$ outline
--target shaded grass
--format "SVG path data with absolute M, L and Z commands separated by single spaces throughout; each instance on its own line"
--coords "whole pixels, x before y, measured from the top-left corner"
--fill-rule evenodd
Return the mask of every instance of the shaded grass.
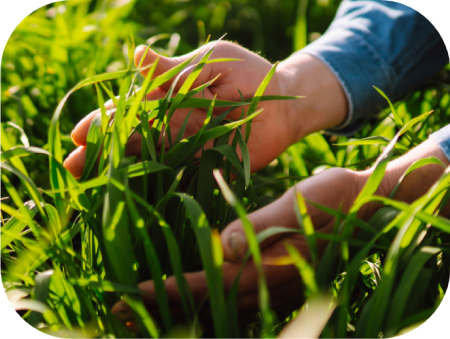
M 285 323 L 285 319 L 276 319 L 270 308 L 269 295 L 259 267 L 260 320 L 246 328 L 239 328 L 236 307 L 237 280 L 228 296 L 224 296 L 221 286 L 221 259 L 216 233 L 238 216 L 243 219 L 251 244 L 252 259 L 258 262 L 258 242 L 268 236 L 287 230 L 279 229 L 255 237 L 245 215 L 277 197 L 287 186 L 331 165 L 362 170 L 373 164 L 378 168 L 348 214 L 324 209 L 336 217 L 334 232 L 331 236 L 313 232 L 300 198 L 300 214 L 304 227 L 298 230 L 307 236 L 314 256 L 314 241 L 327 238 L 329 244 L 320 262 L 307 265 L 291 247 L 290 254 L 306 284 L 305 297 L 327 294 L 334 313 L 318 330 L 323 337 L 363 337 L 392 336 L 411 324 L 425 321 L 438 306 L 448 285 L 450 228 L 448 220 L 436 215 L 448 197 L 448 171 L 429 191 L 427 195 L 410 205 L 373 195 L 383 175 L 386 163 L 426 139 L 427 134 L 447 124 L 450 104 L 448 89 L 437 81 L 432 87 L 411 94 L 409 99 L 391 106 L 370 124 L 366 124 L 354 139 L 328 137 L 318 133 L 309 136 L 280 157 L 277 164 L 268 167 L 256 175 L 250 175 L 249 156 L 245 151 L 252 120 L 258 113 L 258 101 L 295 98 L 263 97 L 264 87 L 270 79 L 270 73 L 254 97 L 234 103 L 191 98 L 211 85 L 212 81 L 192 90 L 190 85 L 209 58 L 192 67 L 191 76 L 176 97 L 140 103 L 145 94 L 189 66 L 188 62 L 155 79 L 137 77 L 139 69 L 132 69 L 130 53 L 127 69 L 88 77 L 69 92 L 43 130 L 48 131 L 48 144 L 38 142 L 26 123 L 18 128 L 2 123 L 2 187 L 8 199 L 2 201 L 2 279 L 8 296 L 21 295 L 13 304 L 27 322 L 49 333 L 79 331 L 80 335 L 130 337 L 135 335 L 109 311 L 116 301 L 123 298 L 131 304 L 142 336 L 191 335 L 191 329 L 175 332 L 181 326 L 172 319 L 163 286 L 164 279 L 175 274 L 182 295 L 184 312 L 194 328 L 198 311 L 182 274 L 204 268 L 207 273 L 216 336 L 275 336 Z M 91 101 L 102 107 L 106 97 L 112 99 L 118 108 L 114 122 L 110 125 L 103 109 L 101 119 L 92 123 L 88 137 L 87 165 L 80 181 L 76 181 L 61 165 L 68 149 L 65 121 L 72 94 L 89 93 Z M 197 135 L 183 140 L 181 131 L 168 152 L 162 153 L 156 146 L 159 134 L 166 132 L 171 115 L 177 107 L 210 109 L 204 126 Z M 137 282 L 153 278 L 162 324 L 156 324 L 141 303 Z M 131 133 L 140 133 L 144 142 L 142 161 L 123 157 L 126 141 Z M 386 205 L 367 224 L 355 218 L 360 206 L 368 201 L 379 201 Z M 251 112 L 237 121 L 226 121 L 226 114 L 220 117 L 212 114 L 214 107 L 241 108 L 250 104 Z M 47 178 L 37 177 L 33 165 L 46 157 L 50 166 L 44 165 Z M 212 171 L 223 167 L 223 181 L 219 179 L 225 199 L 216 187 Z M 193 156 L 210 139 L 215 145 L 198 160 Z M 430 163 L 437 163 L 436 159 L 423 159 L 406 172 Z M 23 99 L 25 115 L 32 117 L 33 108 Z M 350 235 L 355 227 L 362 228 L 359 239 L 351 239 Z M 142 121 L 157 118 L 152 126 L 135 120 L 136 114 Z M 306 31 L 299 31 L 297 44 L 302 43 Z M 137 92 L 132 85 L 136 80 L 144 88 Z M 238 180 L 230 182 L 230 172 L 235 172 Z M 242 152 L 242 161 L 235 152 L 238 144 Z M 98 90 L 96 96 L 87 90 L 94 87 Z M 96 168 L 95 160 L 101 151 L 100 162 Z M 228 139 L 235 129 L 234 140 Z M 308 313 L 305 305 L 300 314 Z M 55 85 L 61 96 L 61 85 Z M 316 305 L 313 298 L 307 305 Z

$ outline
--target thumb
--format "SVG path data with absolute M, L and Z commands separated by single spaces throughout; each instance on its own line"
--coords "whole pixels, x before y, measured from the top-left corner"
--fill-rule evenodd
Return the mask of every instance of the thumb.
M 144 45 L 139 45 L 135 51 L 135 64 L 138 67 L 142 60 L 141 68 L 152 64 L 159 58 L 158 64 L 154 72 L 154 78 L 164 73 L 186 61 L 196 56 L 188 65 L 193 65 L 198 63 L 212 45 L 206 45 L 187 54 L 177 57 L 169 58 L 158 54 L 150 48 Z M 200 73 L 192 85 L 195 87 L 199 86 L 215 78 L 221 72 L 221 63 L 205 65 Z M 186 67 L 174 90 L 178 90 L 192 72 L 193 68 L 186 70 Z M 160 86 L 163 90 L 168 91 L 176 77 L 175 76 Z M 208 87 L 203 94 L 204 94 L 206 99 L 211 99 L 215 96 Z M 149 73 L 149 68 L 141 72 L 145 76 Z
M 280 198 L 268 205 L 248 215 L 248 217 L 253 227 L 255 234 L 258 234 L 267 229 L 273 227 L 278 227 L 299 228 L 294 206 L 293 193 L 289 190 Z M 224 259 L 229 262 L 240 262 L 244 259 L 248 249 L 248 242 L 241 219 L 237 219 L 228 225 L 223 231 L 221 235 L 221 239 L 224 255 Z M 260 244 L 260 248 L 263 249 L 287 234 L 283 234 L 271 236 Z
M 194 50 L 193 52 L 186 54 L 182 56 L 169 58 L 158 54 L 150 48 L 144 45 L 141 45 L 136 48 L 135 53 L 135 64 L 138 68 L 142 59 L 142 67 L 148 66 L 152 64 L 159 58 L 158 64 L 154 72 L 154 78 L 166 72 L 182 63 L 191 58 L 198 53 L 198 50 Z M 184 73 L 179 80 L 175 89 L 178 90 L 181 85 L 187 77 L 191 72 L 191 71 Z M 174 76 L 168 81 L 160 86 L 162 89 L 167 91 L 176 77 Z M 204 79 L 198 80 L 193 85 L 201 85 Z M 142 71 L 142 75 L 146 76 L 149 71 L 148 67 L 146 70 Z M 202 56 L 201 54 L 200 56 L 191 62 L 190 65 L 198 61 Z
M 154 77 L 162 74 L 174 67 L 178 65 L 183 61 L 181 57 L 170 58 L 158 54 L 150 48 L 144 45 L 140 45 L 135 49 L 134 61 L 137 68 L 142 63 L 141 67 L 150 66 L 159 58 L 158 64 L 156 69 L 154 73 Z M 145 76 L 149 73 L 149 68 L 141 72 Z

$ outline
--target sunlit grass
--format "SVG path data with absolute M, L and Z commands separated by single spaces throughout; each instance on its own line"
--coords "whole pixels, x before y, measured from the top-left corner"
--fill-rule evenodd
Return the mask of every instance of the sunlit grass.
M 6 118 L 1 127 L 2 223 L 1 231 L 2 279 L 6 293 L 14 307 L 28 323 L 42 331 L 56 335 L 135 337 L 134 333 L 111 313 L 112 306 L 122 297 L 131 305 L 141 337 L 202 335 L 197 320 L 199 310 L 182 273 L 205 269 L 211 305 L 214 334 L 218 337 L 244 337 L 276 336 L 287 322 L 276 318 L 270 304 L 257 243 L 272 235 L 287 231 L 280 227 L 255 235 L 246 215 L 273 200 L 290 185 L 325 168 L 334 166 L 359 169 L 375 166 L 374 172 L 348 214 L 323 208 L 337 219 L 332 235 L 313 231 L 302 197 L 298 195 L 299 233 L 305 233 L 313 261 L 308 263 L 293 247 L 288 248 L 290 257 L 277 264 L 295 264 L 304 282 L 305 305 L 287 319 L 295 319 L 280 335 L 295 334 L 328 337 L 389 337 L 426 320 L 436 310 L 447 288 L 450 262 L 450 222 L 436 214 L 448 199 L 449 172 L 445 173 L 426 195 L 410 205 L 374 196 L 388 162 L 425 140 L 430 133 L 447 124 L 450 105 L 448 90 L 437 81 L 432 87 L 413 93 L 407 100 L 391 105 L 353 138 L 324 136 L 321 132 L 310 135 L 280 156 L 278 162 L 251 176 L 249 155 L 246 147 L 252 119 L 261 113 L 257 104 L 263 100 L 300 99 L 263 96 L 264 91 L 276 67 L 265 78 L 254 97 L 237 102 L 191 98 L 213 84 L 209 82 L 197 88 L 190 88 L 206 63 L 215 45 L 209 45 L 201 62 L 193 66 L 191 60 L 153 79 L 151 75 L 157 64 L 152 65 L 146 78 L 137 75 L 142 67 L 132 68 L 133 43 L 121 20 L 131 9 L 131 2 L 121 10 L 109 7 L 104 28 L 115 20 L 121 22 L 102 52 L 91 55 L 97 64 L 90 71 L 80 74 L 86 62 L 74 56 L 76 80 L 85 79 L 68 91 L 64 83 L 54 83 L 53 88 L 59 100 L 52 99 L 53 116 L 40 116 L 28 94 L 12 91 L 1 96 Z M 218 232 L 237 216 L 242 219 L 250 247 L 247 259 L 252 258 L 258 267 L 260 313 L 256 322 L 244 328 L 239 327 L 236 306 L 236 284 L 229 294 L 224 293 L 222 283 L 222 262 Z M 111 124 L 105 110 L 92 124 L 88 135 L 87 162 L 80 180 L 76 180 L 61 164 L 72 146 L 68 134 L 83 95 L 100 108 L 108 98 L 113 100 L 118 108 Z M 206 109 L 204 125 L 196 135 L 184 139 L 182 133 L 174 137 L 170 150 L 157 147 L 161 134 L 168 136 L 170 118 L 178 107 Z M 143 101 L 145 94 L 175 76 L 188 66 L 193 70 L 176 95 L 157 101 Z M 165 279 L 173 275 L 177 280 L 187 324 L 179 324 L 173 317 L 163 285 Z M 142 303 L 137 283 L 153 278 L 161 321 L 156 321 Z M 123 32 L 128 60 L 121 68 L 104 74 L 107 57 L 115 53 L 115 44 Z M 53 57 L 67 68 L 52 68 L 35 55 L 37 74 L 59 73 L 59 82 L 72 66 L 64 57 L 64 51 L 52 50 Z M 124 157 L 126 140 L 133 133 L 141 133 L 142 141 L 142 158 Z M 386 205 L 367 223 L 356 218 L 358 210 L 368 201 L 378 201 Z M 65 23 L 58 21 L 55 27 L 45 26 L 36 35 L 57 35 Z M 248 113 L 235 122 L 227 119 L 229 111 L 248 107 Z M 69 4 L 66 16 L 74 21 L 84 8 Z M 314 242 L 325 238 L 330 242 L 319 259 Z M 440 161 L 432 158 L 417 161 L 405 174 L 422 166 Z M 209 140 L 215 144 L 198 159 L 195 155 Z M 7 73 L 7 83 L 14 83 L 19 76 L 17 70 Z M 306 33 L 299 25 L 296 44 L 303 44 Z M 230 107 L 223 115 L 213 115 L 214 107 Z M 24 22 L 17 33 L 33 37 Z M 38 132 L 26 122 L 32 118 L 43 130 Z M 17 59 L 26 66 L 26 51 Z M 356 227 L 361 230 L 357 238 L 350 237 Z M 88 38 L 81 35 L 73 38 L 83 41 Z M 241 149 L 242 159 L 237 156 L 236 147 Z M 91 17 L 78 24 L 87 26 Z M 152 125 L 142 123 L 154 118 Z M 135 82 L 143 89 L 136 92 Z M 40 20 L 38 12 L 31 20 Z M 213 169 L 223 168 L 223 175 Z

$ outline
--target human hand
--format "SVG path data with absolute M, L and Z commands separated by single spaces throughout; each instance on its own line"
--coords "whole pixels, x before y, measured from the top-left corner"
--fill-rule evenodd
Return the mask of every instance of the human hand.
M 310 217 L 316 231 L 329 233 L 333 231 L 334 217 L 308 203 L 310 201 L 344 213 L 348 212 L 355 199 L 373 172 L 373 168 L 359 172 L 338 168 L 333 168 L 307 179 L 296 185 L 296 190 L 301 192 L 305 200 Z M 282 317 L 287 315 L 303 303 L 302 281 L 296 268 L 292 265 L 273 265 L 277 258 L 287 256 L 286 243 L 293 245 L 306 260 L 311 260 L 305 236 L 297 233 L 283 233 L 267 239 L 260 244 L 264 271 L 271 298 L 271 307 Z M 431 164 L 421 167 L 405 177 L 395 195 L 394 199 L 410 203 L 424 194 L 442 174 L 444 170 L 450 163 L 445 155 L 434 141 L 428 140 L 413 150 L 388 164 L 385 175 L 375 194 L 383 197 L 387 197 L 410 166 L 418 160 L 428 157 L 436 157 L 446 166 Z M 221 236 L 225 262 L 223 266 L 224 291 L 229 292 L 239 271 L 248 246 L 240 220 L 236 220 L 226 227 Z M 293 187 L 280 198 L 271 204 L 248 215 L 257 234 L 271 227 L 280 226 L 295 229 L 299 227 L 294 210 L 295 202 Z M 254 262 L 250 260 L 244 265 L 239 284 L 237 302 L 240 323 L 246 324 L 254 320 L 254 315 L 258 310 L 258 275 Z M 198 305 L 207 298 L 208 294 L 205 272 L 185 273 L 186 280 Z M 175 278 L 170 276 L 165 283 L 172 315 L 178 319 L 185 319 Z M 147 307 L 155 317 L 159 317 L 153 281 L 145 281 L 138 286 L 148 294 L 142 296 Z M 121 301 L 113 307 L 113 311 L 124 321 L 132 321 L 132 314 L 125 302 Z M 363 220 L 367 220 L 383 205 L 372 203 L 361 207 L 358 212 L 358 217 Z M 200 317 L 207 324 L 211 324 L 209 307 L 205 307 L 200 312 Z M 319 258 L 327 243 L 318 239 L 317 243 Z M 440 211 L 443 215 L 450 216 L 450 203 Z
M 244 48 L 229 42 L 219 41 L 210 58 L 235 58 L 244 60 L 236 62 L 222 62 L 205 65 L 199 76 L 194 83 L 193 87 L 199 86 L 213 79 L 220 74 L 219 78 L 214 83 L 198 96 L 213 99 L 217 94 L 217 100 L 236 101 L 241 100 L 238 88 L 245 98 L 252 98 L 261 82 L 270 70 L 272 66 L 267 60 Z M 258 105 L 265 110 L 253 120 L 250 138 L 247 145 L 250 153 L 251 169 L 254 172 L 264 167 L 297 140 L 296 131 L 293 127 L 293 116 L 289 113 L 293 110 L 287 110 L 287 101 L 265 101 Z M 72 133 L 72 140 L 79 147 L 67 157 L 64 166 L 76 177 L 80 177 L 84 167 L 87 135 L 91 121 L 101 110 L 96 110 L 88 115 L 76 125 Z M 153 76 L 158 76 L 195 55 L 197 51 L 179 57 L 171 58 L 160 56 L 150 49 L 145 56 L 142 66 L 151 65 L 159 57 L 158 65 Z M 203 124 L 207 110 L 198 108 L 192 111 L 184 136 L 188 137 L 197 133 Z M 284 73 L 276 72 L 265 90 L 265 95 L 278 95 L 299 94 L 286 92 L 286 87 L 282 85 Z M 187 108 L 176 110 L 170 122 L 171 135 L 175 138 L 186 117 L 191 110 Z M 139 133 L 135 133 L 128 142 L 126 155 L 140 155 L 141 137 Z M 165 97 L 174 79 L 172 79 L 148 94 L 147 100 L 157 100 Z M 139 64 L 146 50 L 147 46 L 139 46 L 135 53 L 135 64 Z M 227 116 L 231 119 L 238 119 L 241 113 L 241 109 L 236 109 Z M 175 89 L 175 93 L 189 74 L 182 75 Z M 198 62 L 206 49 L 192 63 Z M 224 110 L 215 109 L 215 114 L 220 113 Z M 106 109 L 111 109 L 113 104 L 109 103 Z M 142 73 L 147 75 L 148 70 Z
M 260 244 L 263 264 L 263 268 L 270 294 L 272 309 L 276 311 L 279 317 L 284 317 L 303 304 L 303 296 L 302 281 L 295 265 L 276 265 L 273 261 L 288 255 L 285 246 L 286 242 L 294 246 L 306 260 L 310 260 L 309 250 L 305 237 L 297 233 L 284 233 L 267 239 Z M 335 168 L 323 172 L 299 183 L 295 188 L 308 200 L 335 209 L 342 205 L 343 212 L 347 211 L 365 182 L 368 172 L 356 172 L 344 169 Z M 222 244 L 225 262 L 223 266 L 223 277 L 225 293 L 229 292 L 240 269 L 248 247 L 240 219 L 236 220 L 225 228 L 221 235 Z M 280 198 L 269 205 L 253 213 L 248 216 L 254 226 L 255 232 L 259 233 L 271 227 L 280 226 L 298 230 L 299 226 L 294 208 L 296 203 L 293 187 Z M 258 278 L 257 269 L 251 259 L 245 264 L 240 278 L 237 298 L 238 318 L 241 324 L 246 324 L 254 320 L 254 314 L 259 311 L 258 294 Z M 208 297 L 208 289 L 205 271 L 192 273 L 186 273 L 185 278 L 190 287 L 197 306 Z M 171 314 L 178 320 L 185 319 L 177 285 L 174 277 L 170 277 L 165 280 L 165 286 L 169 300 Z M 331 233 L 334 225 L 334 217 L 307 203 L 308 211 L 316 231 Z M 153 281 L 147 281 L 140 284 L 139 288 L 146 292 L 142 297 L 148 309 L 157 320 L 159 316 Z M 132 313 L 124 301 L 120 301 L 113 308 L 113 312 L 124 321 L 132 321 Z M 211 325 L 211 316 L 209 307 L 205 306 L 199 313 L 200 318 L 206 326 Z M 323 240 L 317 242 L 319 253 L 323 251 L 326 244 Z

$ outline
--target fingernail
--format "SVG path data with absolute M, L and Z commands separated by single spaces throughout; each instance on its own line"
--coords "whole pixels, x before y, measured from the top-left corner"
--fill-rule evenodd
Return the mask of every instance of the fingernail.
M 143 49 L 145 49 L 148 47 L 145 45 L 138 45 L 135 50 L 135 53 Z
M 239 259 L 243 258 L 247 250 L 247 241 L 245 237 L 242 233 L 238 232 L 235 232 L 231 233 L 228 239 L 229 244 L 232 249 L 233 253 L 235 259 Z

